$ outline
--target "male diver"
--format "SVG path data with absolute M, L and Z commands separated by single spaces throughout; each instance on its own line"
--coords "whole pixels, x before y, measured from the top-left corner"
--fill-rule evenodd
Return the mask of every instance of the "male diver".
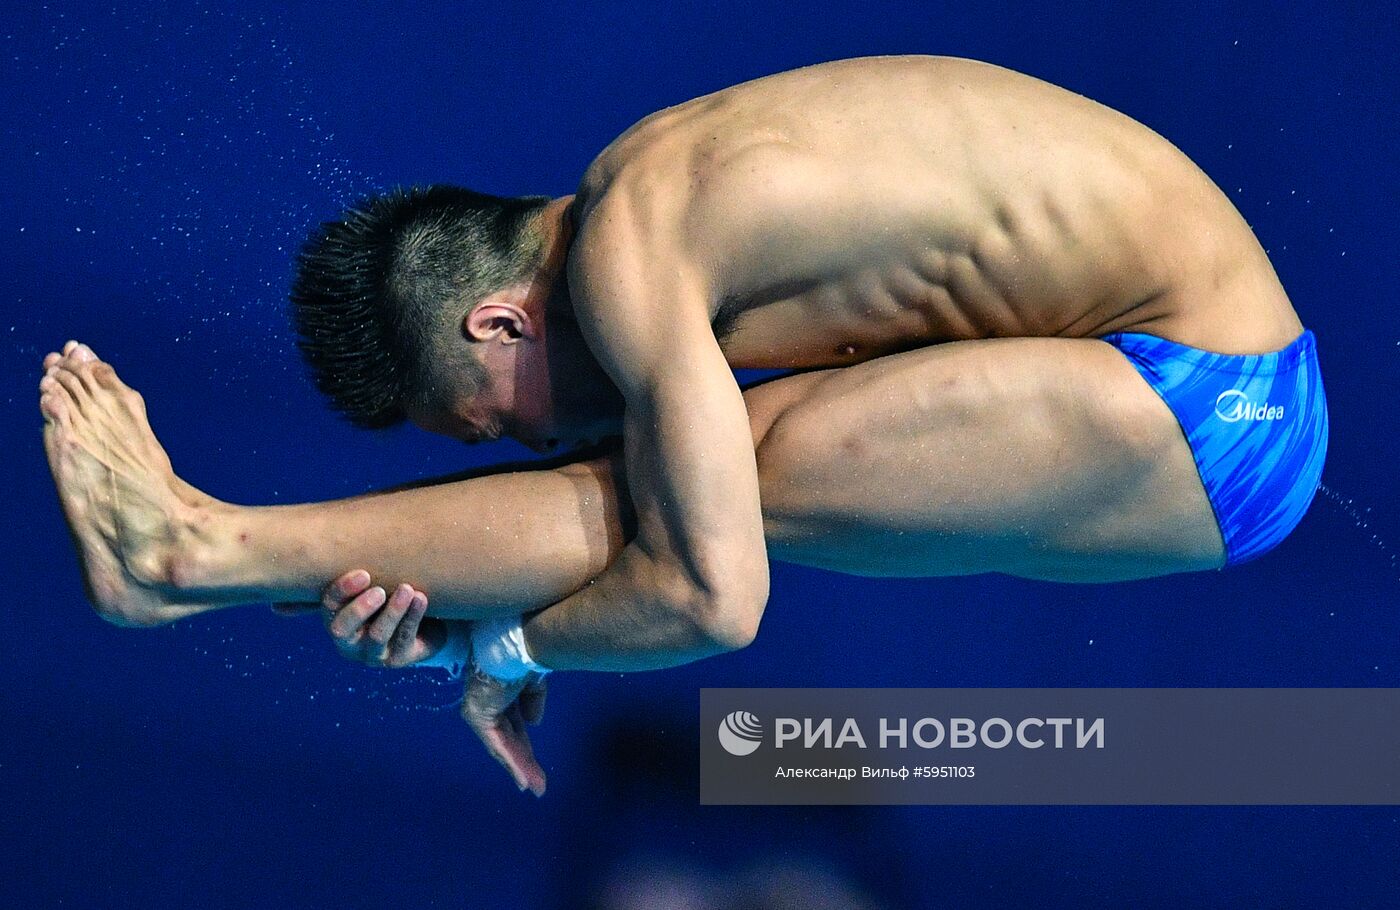
M 218 501 L 180 481 L 148 425 L 141 399 L 83 344 L 47 356 L 40 394 L 47 453 L 95 607 L 113 622 L 147 626 L 238 602 L 326 600 L 341 645 L 390 663 L 462 654 L 461 634 L 421 616 L 473 620 L 466 717 L 522 787 L 544 788 L 521 722 L 536 717 L 543 670 L 663 668 L 743 646 L 754 638 L 768 593 L 768 557 L 862 575 L 925 576 L 994 572 L 1061 581 L 1111 581 L 1239 564 L 1272 549 L 1300 520 L 1320 482 L 1328 420 L 1316 353 L 1259 243 L 1227 197 L 1182 153 L 1147 127 L 1079 95 L 992 65 L 954 58 L 894 57 L 838 61 L 758 79 L 647 116 L 601 152 L 571 197 L 496 198 L 442 185 L 370 199 L 315 232 L 303 252 L 292 300 L 300 347 L 319 387 L 355 424 L 377 428 L 404 421 L 471 442 L 508 435 L 538 448 L 622 434 L 621 451 L 541 470 L 501 474 L 323 504 L 248 509 Z M 741 392 L 730 367 L 797 371 Z

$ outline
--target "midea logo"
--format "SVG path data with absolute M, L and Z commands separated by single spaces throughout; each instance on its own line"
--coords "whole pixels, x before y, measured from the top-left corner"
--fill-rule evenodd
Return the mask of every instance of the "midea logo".
M 749 755 L 759 747 L 762 737 L 762 724 L 756 716 L 746 711 L 736 711 L 727 715 L 718 727 L 718 738 L 723 748 L 732 755 L 739 756 Z
M 1215 414 L 1223 421 L 1231 423 L 1243 420 L 1250 421 L 1274 421 L 1284 418 L 1284 406 L 1270 406 L 1266 403 L 1254 405 L 1242 390 L 1226 390 L 1217 397 L 1215 404 Z

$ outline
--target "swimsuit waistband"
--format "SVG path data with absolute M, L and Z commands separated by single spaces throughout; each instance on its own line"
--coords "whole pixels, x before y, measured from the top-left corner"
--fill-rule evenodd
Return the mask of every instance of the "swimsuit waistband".
M 1186 362 L 1197 368 L 1233 373 L 1266 371 L 1276 373 L 1289 371 L 1314 354 L 1316 347 L 1315 337 L 1311 331 L 1306 329 L 1297 338 L 1284 348 L 1277 351 L 1259 354 L 1227 354 L 1204 350 L 1145 333 L 1121 332 L 1103 336 L 1099 339 L 1119 348 L 1132 347 L 1154 348 L 1161 350 L 1164 346 L 1170 348 L 1173 360 Z

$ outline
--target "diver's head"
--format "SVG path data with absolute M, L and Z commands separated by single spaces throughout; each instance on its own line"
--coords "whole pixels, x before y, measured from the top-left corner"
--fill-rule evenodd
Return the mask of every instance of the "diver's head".
M 408 419 L 421 427 L 470 442 L 509 436 L 537 449 L 613 433 L 620 407 L 618 394 L 583 342 L 570 307 L 564 268 L 571 236 L 570 197 L 495 197 L 452 186 L 439 185 L 368 198 L 352 207 L 340 220 L 320 225 L 302 249 L 291 298 L 299 345 L 318 387 L 353 424 L 369 428 L 389 427 Z

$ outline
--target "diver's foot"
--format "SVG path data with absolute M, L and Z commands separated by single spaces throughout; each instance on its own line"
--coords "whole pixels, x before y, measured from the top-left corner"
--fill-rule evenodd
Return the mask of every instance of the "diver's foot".
M 211 609 L 211 605 L 187 602 L 179 597 L 192 543 L 208 518 L 203 512 L 210 500 L 175 476 L 167 455 L 150 428 L 142 399 L 86 346 L 70 341 L 61 353 L 50 354 L 44 359 L 45 375 L 39 386 L 45 448 L 67 523 L 77 546 L 88 595 L 100 615 L 118 625 L 151 627 Z

